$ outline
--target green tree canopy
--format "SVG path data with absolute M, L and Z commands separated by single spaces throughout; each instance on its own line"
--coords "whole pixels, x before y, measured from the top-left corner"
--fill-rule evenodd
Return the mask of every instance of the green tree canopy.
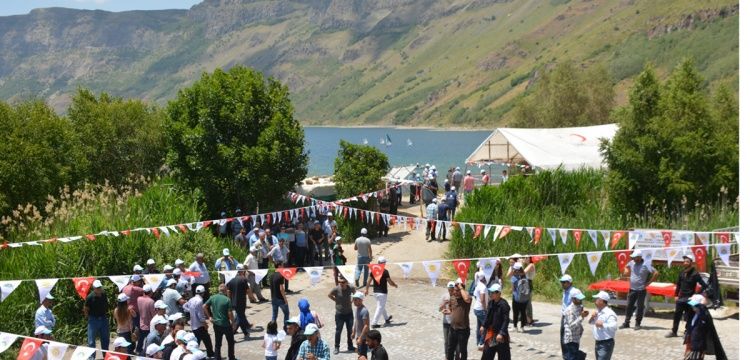
M 387 156 L 373 146 L 361 145 L 354 144 L 341 140 L 340 143 L 340 148 L 334 164 L 334 178 L 338 198 L 343 198 L 358 195 L 364 192 L 368 192 L 383 188 L 383 182 L 382 177 L 386 175 L 390 167 Z
M 78 89 L 68 110 L 68 116 L 87 160 L 82 164 L 84 179 L 92 183 L 102 183 L 106 180 L 118 184 L 122 183 L 131 175 L 150 175 L 157 171 L 164 162 L 167 149 L 164 129 L 165 119 L 164 112 L 139 100 L 126 100 L 111 97 L 106 93 L 101 93 L 98 97 L 87 89 Z
M 261 73 L 242 66 L 236 66 L 227 71 L 218 69 L 211 73 L 204 73 L 198 81 L 191 86 L 180 91 L 175 100 L 169 102 L 167 110 L 170 121 L 168 127 L 168 136 L 170 144 L 169 162 L 177 173 L 177 178 L 188 186 L 201 189 L 208 209 L 214 215 L 229 207 L 239 207 L 246 210 L 255 207 L 256 200 L 265 205 L 277 203 L 287 191 L 304 178 L 307 172 L 308 156 L 304 148 L 304 133 L 302 127 L 294 117 L 287 87 L 271 77 L 265 78 Z

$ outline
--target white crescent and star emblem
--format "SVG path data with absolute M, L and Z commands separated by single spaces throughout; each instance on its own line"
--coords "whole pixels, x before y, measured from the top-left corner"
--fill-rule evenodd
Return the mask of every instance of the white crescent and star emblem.
M 37 347 L 37 343 L 35 342 L 30 342 L 25 345 L 24 345 L 20 356 L 18 357 L 30 357 L 33 352 L 36 351 Z

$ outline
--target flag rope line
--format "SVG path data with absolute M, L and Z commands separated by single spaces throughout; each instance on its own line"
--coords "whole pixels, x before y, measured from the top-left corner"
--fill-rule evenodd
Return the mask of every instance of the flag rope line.
M 5 332 L 0 331 L 0 339 L 5 337 L 10 336 L 14 337 L 12 342 L 8 344 L 8 348 L 14 344 L 18 338 L 29 339 L 42 342 L 58 344 L 76 348 L 81 347 L 96 350 L 91 354 L 93 355 L 96 351 L 100 351 L 104 353 L 127 356 L 128 358 L 133 357 L 139 360 L 143 359 L 146 360 L 157 360 L 156 358 L 152 358 L 145 356 L 135 356 L 131 354 L 99 349 L 100 348 L 91 348 L 87 346 L 70 344 L 71 343 L 65 343 L 53 340 L 47 340 L 30 336 L 21 335 L 13 333 Z M 66 351 L 68 350 L 66 347 Z M 5 351 L 0 352 L 1 353 Z

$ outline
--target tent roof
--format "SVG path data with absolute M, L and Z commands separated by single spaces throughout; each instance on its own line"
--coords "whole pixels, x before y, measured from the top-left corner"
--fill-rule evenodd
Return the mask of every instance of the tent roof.
M 525 162 L 532 166 L 549 169 L 557 168 L 559 166 L 567 170 L 571 170 L 584 167 L 599 168 L 603 166 L 602 159 L 599 149 L 602 138 L 611 139 L 615 134 L 618 128 L 616 124 L 609 124 L 585 127 L 543 129 L 509 128 L 498 128 L 486 139 L 479 146 L 466 160 L 466 164 L 497 163 L 516 163 Z

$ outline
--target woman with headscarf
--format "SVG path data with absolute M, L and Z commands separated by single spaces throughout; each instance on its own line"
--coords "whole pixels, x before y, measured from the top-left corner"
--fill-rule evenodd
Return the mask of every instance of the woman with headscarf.
M 686 346 L 684 360 L 702 360 L 706 354 L 711 355 L 715 355 L 717 360 L 726 360 L 727 358 L 719 339 L 718 335 L 714 326 L 712 318 L 705 304 L 705 299 L 700 293 L 692 296 L 687 304 L 692 307 L 694 312 L 693 317 L 687 320 L 687 325 L 684 342 Z
M 322 328 L 323 324 L 320 319 L 318 315 L 315 311 L 310 310 L 310 304 L 306 298 L 303 298 L 298 301 L 298 306 L 300 310 L 299 320 L 300 322 L 300 328 L 304 329 L 308 324 L 317 324 L 318 328 Z

